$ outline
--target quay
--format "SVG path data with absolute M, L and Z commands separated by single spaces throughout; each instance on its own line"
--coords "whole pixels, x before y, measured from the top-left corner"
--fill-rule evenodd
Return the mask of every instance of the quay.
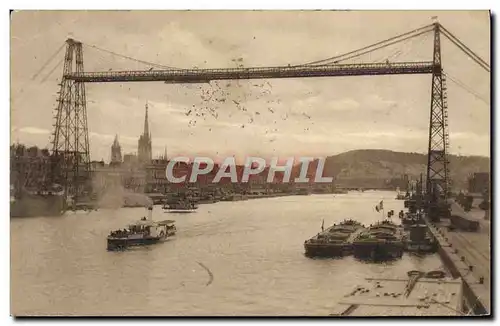
M 433 222 L 426 218 L 425 221 L 431 233 L 438 243 L 438 252 L 443 262 L 454 278 L 461 278 L 463 285 L 463 293 L 465 301 L 470 310 L 476 315 L 483 315 L 491 313 L 491 292 L 490 269 L 491 262 L 490 253 L 490 221 L 485 219 L 485 211 L 480 211 L 474 208 L 469 212 L 465 212 L 455 201 L 450 202 L 451 214 L 465 217 L 471 220 L 477 220 L 480 226 L 476 232 L 469 232 L 456 229 L 452 231 L 449 230 L 449 221 L 445 220 L 438 222 Z
M 459 280 L 455 280 L 448 277 L 440 278 L 432 278 L 409 275 L 409 278 L 365 278 L 365 284 L 357 286 L 343 297 L 332 310 L 331 316 L 450 316 L 456 316 L 467 315 L 463 312 L 462 293 L 462 284 Z

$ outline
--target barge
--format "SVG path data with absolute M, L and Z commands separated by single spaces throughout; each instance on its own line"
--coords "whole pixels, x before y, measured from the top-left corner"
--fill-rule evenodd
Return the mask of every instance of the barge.
M 366 231 L 361 233 L 353 242 L 353 253 L 356 258 L 365 260 L 365 259 L 374 261 L 389 260 L 401 258 L 404 250 L 404 234 L 402 228 L 394 224 L 392 221 L 384 220 L 384 221 L 371 225 Z
M 191 212 L 195 211 L 199 206 L 197 202 L 188 198 L 174 198 L 169 200 L 168 200 L 163 207 L 163 209 L 172 212 L 184 213 Z
M 352 244 L 353 239 L 365 228 L 361 223 L 350 219 L 334 225 L 325 230 L 308 240 L 304 241 L 305 255 L 309 257 L 343 257 L 352 254 L 353 249 Z

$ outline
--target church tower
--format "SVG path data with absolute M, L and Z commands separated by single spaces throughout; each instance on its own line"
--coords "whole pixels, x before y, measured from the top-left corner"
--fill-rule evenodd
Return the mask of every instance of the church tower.
M 152 150 L 151 135 L 149 130 L 148 111 L 148 105 L 146 102 L 145 110 L 145 114 L 144 129 L 143 134 L 139 137 L 138 144 L 138 159 L 140 163 L 147 164 L 151 162 L 152 158 Z
M 111 147 L 111 163 L 112 165 L 116 165 L 122 163 L 122 158 L 121 147 L 118 141 L 118 136 L 116 135 L 113 143 Z

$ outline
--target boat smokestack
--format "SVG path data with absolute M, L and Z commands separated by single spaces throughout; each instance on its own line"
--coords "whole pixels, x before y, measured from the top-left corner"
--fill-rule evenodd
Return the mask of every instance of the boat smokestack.
M 148 208 L 148 220 L 151 221 L 152 221 L 152 216 L 153 208 L 154 207 L 150 206 Z

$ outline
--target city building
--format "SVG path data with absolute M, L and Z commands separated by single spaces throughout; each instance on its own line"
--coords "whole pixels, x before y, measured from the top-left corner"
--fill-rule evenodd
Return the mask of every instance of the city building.
M 124 154 L 123 159 L 123 165 L 128 166 L 130 167 L 135 166 L 138 164 L 138 158 L 136 154 L 130 153 L 126 153 L 128 154 Z
M 21 191 L 22 189 L 31 190 L 43 190 L 43 188 L 48 186 L 51 181 L 52 163 L 50 154 L 48 149 L 41 149 L 35 146 L 29 147 L 19 144 L 14 144 L 10 146 L 10 182 L 17 191 Z

